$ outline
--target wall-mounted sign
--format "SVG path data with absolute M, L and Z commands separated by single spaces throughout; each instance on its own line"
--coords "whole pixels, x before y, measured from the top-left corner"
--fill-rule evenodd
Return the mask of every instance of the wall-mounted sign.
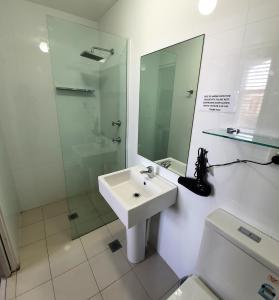
M 235 110 L 235 98 L 233 94 L 227 93 L 222 94 L 218 93 L 214 94 L 215 93 L 206 93 L 208 94 L 203 94 L 200 103 L 200 110 L 204 111 L 221 112 L 234 112 Z

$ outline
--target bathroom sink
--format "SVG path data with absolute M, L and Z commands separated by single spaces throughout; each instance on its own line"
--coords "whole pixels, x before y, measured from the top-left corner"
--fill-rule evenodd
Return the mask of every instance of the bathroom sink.
M 175 185 L 158 175 L 150 179 L 146 174 L 141 174 L 140 171 L 145 170 L 145 166 L 135 166 L 133 167 L 98 177 L 100 192 L 125 226 L 126 228 L 130 228 L 142 222 L 172 205 L 176 202 L 177 188 Z

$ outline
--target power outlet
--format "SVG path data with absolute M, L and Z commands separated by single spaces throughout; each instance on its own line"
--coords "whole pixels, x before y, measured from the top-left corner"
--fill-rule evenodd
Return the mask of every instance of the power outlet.
M 272 158 L 275 156 L 279 156 L 279 152 L 278 149 L 276 149 L 270 148 L 267 154 L 266 161 L 272 161 Z
M 273 155 L 272 160 L 273 164 L 279 165 L 279 155 L 278 154 L 274 156 Z

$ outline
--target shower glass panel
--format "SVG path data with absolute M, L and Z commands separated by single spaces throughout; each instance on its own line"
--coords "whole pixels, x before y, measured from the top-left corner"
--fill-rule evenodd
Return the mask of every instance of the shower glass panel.
M 48 17 L 48 26 L 49 42 L 59 127 L 63 159 L 69 216 L 73 239 L 115 220 L 117 217 L 106 202 L 98 192 L 98 176 L 110 172 L 125 168 L 126 120 L 126 76 L 127 40 L 88 27 L 52 17 Z

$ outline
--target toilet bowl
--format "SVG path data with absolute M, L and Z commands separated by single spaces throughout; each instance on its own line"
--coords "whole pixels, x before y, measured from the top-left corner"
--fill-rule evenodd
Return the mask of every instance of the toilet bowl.
M 206 221 L 196 269 L 195 276 L 189 277 L 167 300 L 211 300 L 215 299 L 234 300 L 279 300 L 279 242 L 275 240 L 253 227 L 225 211 L 220 208 L 207 217 Z

